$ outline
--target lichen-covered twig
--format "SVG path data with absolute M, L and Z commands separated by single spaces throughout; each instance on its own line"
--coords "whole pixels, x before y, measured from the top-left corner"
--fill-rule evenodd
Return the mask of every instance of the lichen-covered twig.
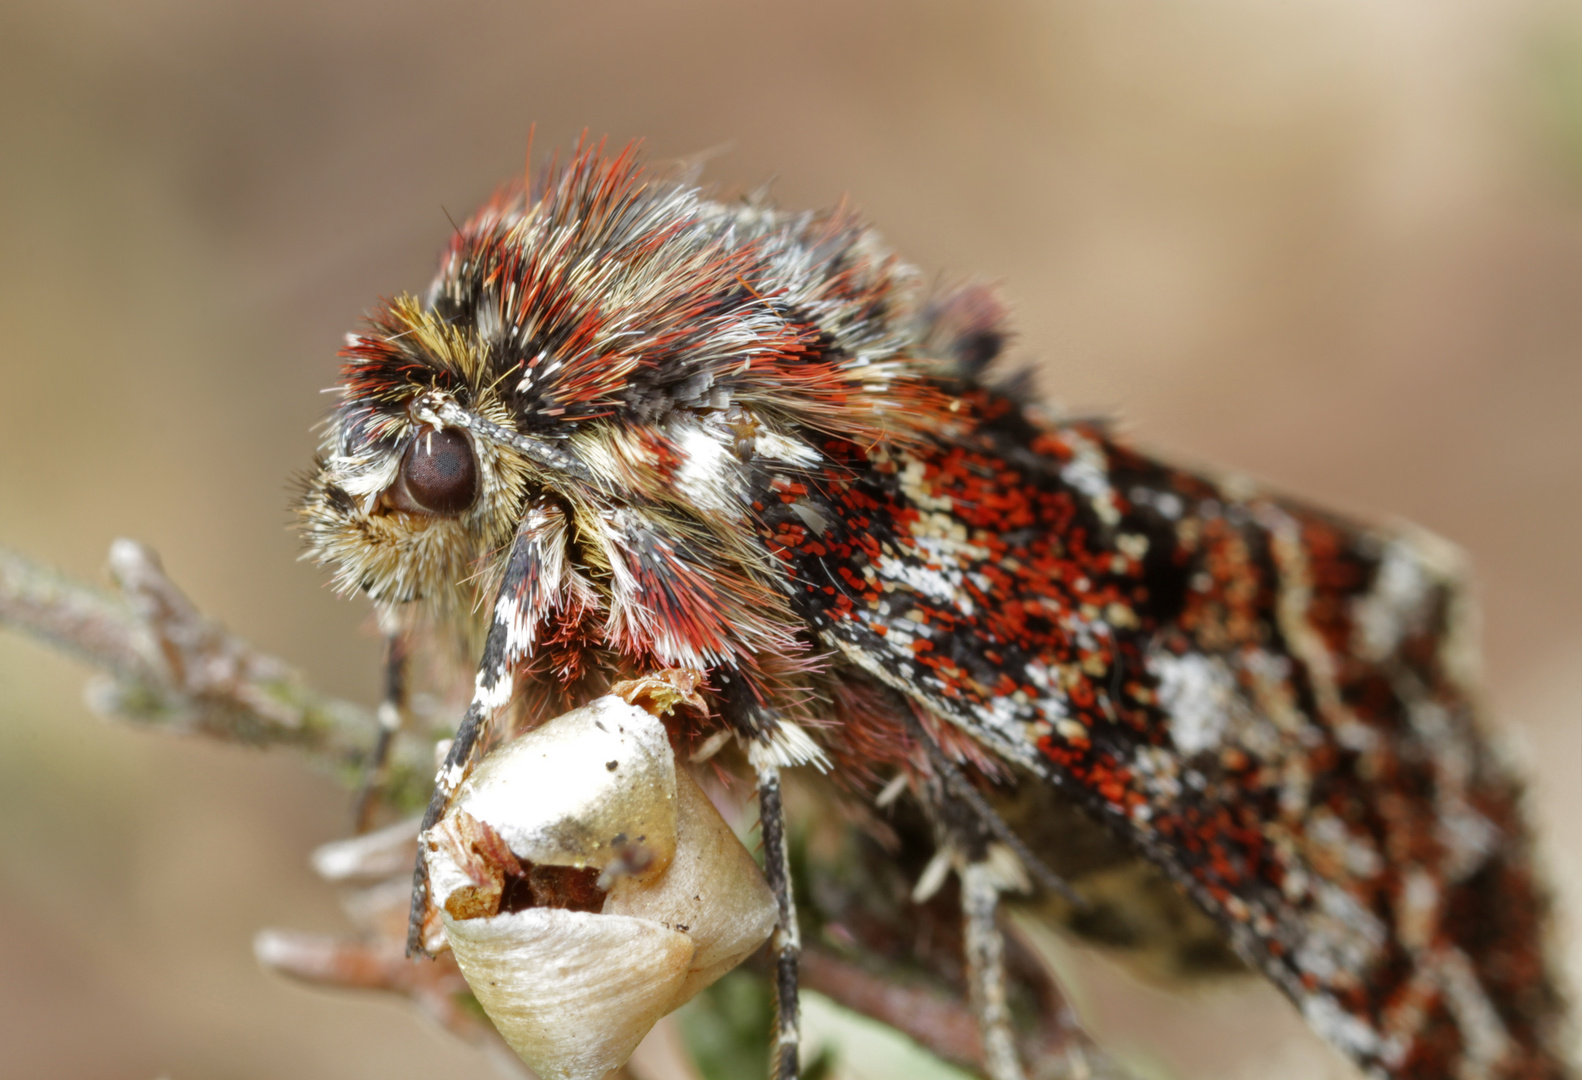
M 155 552 L 135 541 L 120 539 L 110 545 L 109 570 L 120 591 L 87 585 L 15 552 L 0 549 L 0 622 L 79 657 L 101 670 L 102 676 L 89 685 L 88 701 L 97 711 L 153 727 L 254 745 L 287 745 L 350 780 L 373 746 L 376 727 L 369 709 L 315 692 L 284 662 L 262 653 L 202 614 L 166 575 Z M 395 775 L 421 778 L 427 771 L 426 748 L 414 740 L 397 749 Z
M 86 585 L 15 552 L 0 547 L 0 624 L 10 625 L 53 646 L 73 654 L 126 680 L 152 681 L 154 656 L 129 602 L 101 588 Z M 117 541 L 142 551 L 141 547 L 130 541 Z

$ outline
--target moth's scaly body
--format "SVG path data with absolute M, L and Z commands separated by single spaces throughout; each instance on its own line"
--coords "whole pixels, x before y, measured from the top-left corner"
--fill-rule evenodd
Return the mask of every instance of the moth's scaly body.
M 1093 423 L 1057 421 L 979 378 L 1004 339 L 997 305 L 979 289 L 934 297 L 850 214 L 798 215 L 712 203 L 684 184 L 644 178 L 631 158 L 583 153 L 532 191 L 506 191 L 457 232 L 428 296 L 389 302 L 344 352 L 342 395 L 303 507 L 308 543 L 345 591 L 363 590 L 382 608 L 464 619 L 480 597 L 487 631 L 471 719 L 485 719 L 523 686 L 529 723 L 589 699 L 616 678 L 677 666 L 707 671 L 718 722 L 785 766 L 820 760 L 865 776 L 914 767 L 908 712 L 955 757 L 985 773 L 1054 785 L 1178 883 L 1220 926 L 1240 956 L 1286 991 L 1320 1033 L 1377 1076 L 1560 1077 L 1553 1041 L 1560 1008 L 1542 953 L 1543 912 L 1513 780 L 1491 753 L 1474 716 L 1466 616 L 1454 562 L 1432 538 L 1371 529 L 1145 458 Z M 471 743 L 455 750 L 438 783 L 443 796 L 471 762 Z

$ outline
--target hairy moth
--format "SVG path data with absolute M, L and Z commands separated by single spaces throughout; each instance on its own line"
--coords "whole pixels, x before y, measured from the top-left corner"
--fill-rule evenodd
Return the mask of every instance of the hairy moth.
M 921 793 L 925 774 L 959 768 L 974 790 L 1033 789 L 1076 813 L 1173 882 L 1244 961 L 1278 986 L 1322 1035 L 1375 1077 L 1561 1077 L 1556 1038 L 1562 1008 L 1543 949 L 1544 912 L 1516 781 L 1479 732 L 1466 598 L 1454 553 L 1430 536 L 1348 522 L 1241 482 L 1184 471 L 1136 452 L 1097 422 L 1058 419 L 984 376 L 1006 337 L 1000 308 L 979 288 L 932 295 L 856 216 L 714 202 L 686 182 L 646 174 L 633 155 L 586 150 L 495 198 L 455 233 L 428 293 L 385 302 L 344 350 L 339 400 L 300 509 L 307 543 L 343 591 L 366 593 L 398 636 L 417 619 L 474 626 L 480 649 L 473 700 L 438 778 L 431 825 L 484 746 L 601 694 L 615 681 L 662 668 L 704 671 L 709 715 L 677 738 L 734 735 L 757 764 L 769 847 L 778 768 L 814 763 L 859 778 L 900 774 Z M 795 917 L 772 851 L 768 876 L 781 891 L 781 1011 L 794 1013 Z M 1022 814 L 1023 856 L 1059 866 L 1061 834 Z M 780 1074 L 795 1072 L 794 1025 L 782 1019 Z

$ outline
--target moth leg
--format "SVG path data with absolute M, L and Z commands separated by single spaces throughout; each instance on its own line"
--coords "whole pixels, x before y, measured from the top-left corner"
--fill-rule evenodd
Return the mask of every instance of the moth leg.
M 377 795 L 393 740 L 403 723 L 408 687 L 408 645 L 406 636 L 400 629 L 386 632 L 383 668 L 383 695 L 377 711 L 378 730 L 374 747 L 364 767 L 362 780 L 354 804 L 354 823 L 356 833 L 366 832 L 370 828 Z
M 414 869 L 406 951 L 408 957 L 427 955 L 423 938 L 428 906 L 428 882 L 426 861 L 423 855 L 425 836 L 443 815 L 472 762 L 473 753 L 479 744 L 479 736 L 493 713 L 486 702 L 475 696 L 458 728 L 445 759 L 437 774 L 435 788 L 419 829 L 419 850 Z
M 914 714 L 906 713 L 902 719 L 928 757 L 931 774 L 917 793 L 934 825 L 939 851 L 919 880 L 912 899 L 923 903 L 942 883 L 952 866 L 960 879 L 965 958 L 970 1002 L 977 1019 L 984 1049 L 984 1068 L 990 1080 L 1022 1080 L 1025 1076 L 1017 1050 L 1006 993 L 1005 940 L 995 919 L 1001 893 L 1028 891 L 1030 878 L 1080 907 L 1087 906 L 1068 884 L 1038 859 L 941 748 Z M 1079 1068 L 1070 1075 L 1087 1075 Z
M 779 767 L 769 759 L 768 748 L 755 742 L 748 753 L 757 779 L 766 880 L 778 901 L 778 920 L 771 942 L 774 959 L 776 1006 L 776 1027 L 771 1055 L 770 1080 L 796 1080 L 799 1073 L 800 1020 L 798 990 L 798 967 L 800 937 L 791 877 L 780 781 Z
M 980 826 L 1012 852 L 1035 882 L 1059 895 L 1079 910 L 1085 910 L 1088 904 L 1069 884 L 1036 856 L 947 756 L 914 715 L 906 714 L 903 719 L 913 737 L 923 746 L 929 758 L 930 764 L 948 795 L 963 804 Z
M 1025 1075 L 1018 1057 L 1007 998 L 1004 960 L 1005 942 L 996 922 L 1000 886 L 995 869 L 984 859 L 966 862 L 959 871 L 965 952 L 970 1001 L 978 1022 L 984 1049 L 984 1068 L 990 1080 L 1024 1080 Z
M 509 703 L 514 693 L 516 666 L 522 654 L 511 645 L 513 634 L 518 634 L 522 619 L 524 589 L 535 561 L 536 542 L 531 516 L 519 529 L 508 556 L 505 573 L 497 591 L 470 702 L 435 779 L 435 787 L 420 828 L 409 917 L 406 951 L 408 958 L 426 954 L 423 930 L 430 904 L 425 850 L 427 833 L 438 823 L 484 746 L 483 733 L 497 711 Z

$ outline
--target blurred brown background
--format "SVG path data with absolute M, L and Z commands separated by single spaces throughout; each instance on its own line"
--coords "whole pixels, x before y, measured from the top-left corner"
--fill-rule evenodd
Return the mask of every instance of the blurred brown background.
M 1575 830 L 1582 817 L 1582 528 L 1576 429 L 1582 373 L 1582 6 L 1527 0 L 1062 0 L 1042 3 L 360 2 L 141 0 L 14 0 L 0 7 L 0 541 L 92 578 L 115 535 L 149 541 L 201 606 L 337 693 L 372 698 L 376 655 L 360 604 L 334 600 L 287 530 L 288 475 L 308 463 L 341 337 L 378 295 L 424 285 L 449 226 L 522 163 L 528 123 L 538 121 L 538 148 L 569 144 L 584 126 L 617 142 L 643 135 L 656 159 L 714 150 L 706 176 L 733 191 L 772 177 L 783 205 L 824 205 L 848 194 L 921 267 L 1002 279 L 1047 394 L 1073 407 L 1118 411 L 1137 440 L 1180 457 L 1240 469 L 1334 507 L 1419 521 L 1468 548 L 1480 573 L 1491 700 L 1529 752 L 1562 877 L 1575 885 Z M 256 970 L 249 940 L 260 925 L 337 930 L 342 916 L 304 864 L 309 847 L 345 831 L 346 796 L 292 760 L 132 732 L 97 722 L 80 703 L 81 669 L 0 632 L 0 1075 L 153 1078 L 398 1077 L 457 1074 L 455 1046 L 397 1005 L 299 990 Z

